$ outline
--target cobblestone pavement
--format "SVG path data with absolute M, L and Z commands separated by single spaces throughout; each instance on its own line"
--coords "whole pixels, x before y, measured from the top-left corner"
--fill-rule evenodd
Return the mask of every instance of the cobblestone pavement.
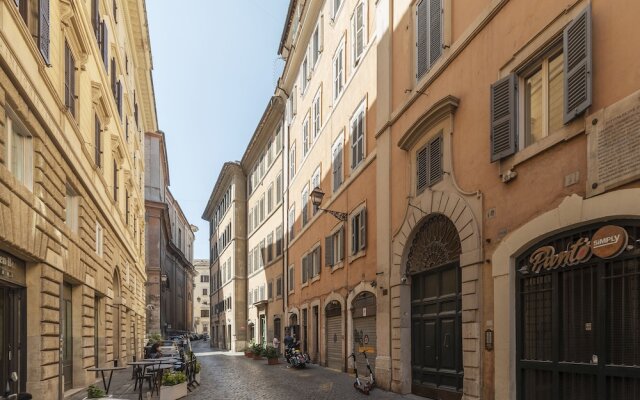
M 265 360 L 252 360 L 239 353 L 233 353 L 209 350 L 208 343 L 196 342 L 193 346 L 193 350 L 201 363 L 201 385 L 190 392 L 186 399 L 193 400 L 294 400 L 317 399 L 337 400 L 364 399 L 425 399 L 410 395 L 401 395 L 376 388 L 367 396 L 355 390 L 353 386 L 354 376 L 334 371 L 311 363 L 306 369 L 290 369 L 286 367 L 286 362 L 282 360 L 280 364 L 269 366 Z M 110 394 L 119 399 L 138 399 L 137 394 L 133 393 L 133 383 L 130 379 L 132 371 L 128 370 L 114 374 Z M 68 400 L 81 400 L 87 392 L 82 391 Z M 147 400 L 146 393 L 143 399 Z M 151 399 L 157 399 L 156 395 Z

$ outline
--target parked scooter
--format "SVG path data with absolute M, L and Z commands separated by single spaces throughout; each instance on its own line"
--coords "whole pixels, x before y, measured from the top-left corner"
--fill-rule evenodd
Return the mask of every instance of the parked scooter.
M 290 367 L 297 368 L 305 368 L 306 364 L 310 362 L 310 358 L 308 354 L 300 352 L 300 350 L 292 346 L 285 349 L 285 357 Z
M 361 378 L 358 375 L 356 360 L 356 355 L 354 351 L 349 357 L 353 358 L 354 366 L 355 377 L 354 388 L 359 391 L 369 396 L 370 389 L 371 391 L 375 386 L 375 378 L 367 356 L 366 351 L 361 351 L 365 358 L 368 371 L 370 376 Z
M 0 397 L 0 400 L 32 400 L 32 395 L 28 393 L 17 393 L 11 394 L 11 383 L 16 383 L 18 380 L 18 376 L 16 372 L 12 372 L 10 375 L 5 387 L 4 396 Z

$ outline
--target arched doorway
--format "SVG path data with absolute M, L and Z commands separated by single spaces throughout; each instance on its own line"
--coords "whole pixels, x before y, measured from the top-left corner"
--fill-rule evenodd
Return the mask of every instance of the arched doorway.
M 327 367 L 332 369 L 343 370 L 345 362 L 342 350 L 342 315 L 341 305 L 339 301 L 335 300 L 331 300 L 327 305 L 325 309 L 326 321 L 326 347 Z
M 450 219 L 441 214 L 433 214 L 425 218 L 415 235 L 406 260 L 406 270 L 411 279 L 411 342 L 412 392 L 419 395 L 447 400 L 461 398 L 463 381 L 461 311 L 461 279 L 459 258 L 461 253 L 460 239 L 456 227 Z
M 359 294 L 352 302 L 353 334 L 353 348 L 356 353 L 356 368 L 365 376 L 368 372 L 364 357 L 360 352 L 366 352 L 372 370 L 375 372 L 375 363 L 377 352 L 376 341 L 377 343 L 376 326 L 376 298 L 373 293 L 366 291 Z
M 121 352 L 121 323 L 120 308 L 121 300 L 120 277 L 118 270 L 116 269 L 113 276 L 113 291 L 114 295 L 113 304 L 113 316 L 112 314 L 113 322 L 113 355 L 114 365 L 117 365 Z
M 289 334 L 293 336 L 294 334 L 299 340 L 299 330 L 298 317 L 296 313 L 292 313 L 289 318 Z

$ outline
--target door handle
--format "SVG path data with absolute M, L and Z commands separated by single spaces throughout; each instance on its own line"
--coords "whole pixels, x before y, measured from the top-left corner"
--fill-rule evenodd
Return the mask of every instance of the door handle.
M 445 334 L 444 337 L 444 342 L 443 344 L 444 348 L 448 348 L 449 346 L 449 340 L 450 334 Z

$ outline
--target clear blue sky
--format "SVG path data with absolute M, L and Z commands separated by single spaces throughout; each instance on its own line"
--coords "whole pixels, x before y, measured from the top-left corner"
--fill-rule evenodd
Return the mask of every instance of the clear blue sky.
M 200 228 L 195 241 L 195 257 L 208 259 L 208 225 L 201 217 L 222 165 L 226 161 L 240 160 L 251 136 L 274 90 L 283 62 L 276 56 L 289 0 L 253 0 L 233 1 L 211 0 L 187 0 L 178 2 L 167 0 L 148 0 L 146 4 L 149 20 L 154 70 L 153 74 L 159 126 L 166 136 L 170 173 L 170 189 L 185 213 L 188 220 Z

